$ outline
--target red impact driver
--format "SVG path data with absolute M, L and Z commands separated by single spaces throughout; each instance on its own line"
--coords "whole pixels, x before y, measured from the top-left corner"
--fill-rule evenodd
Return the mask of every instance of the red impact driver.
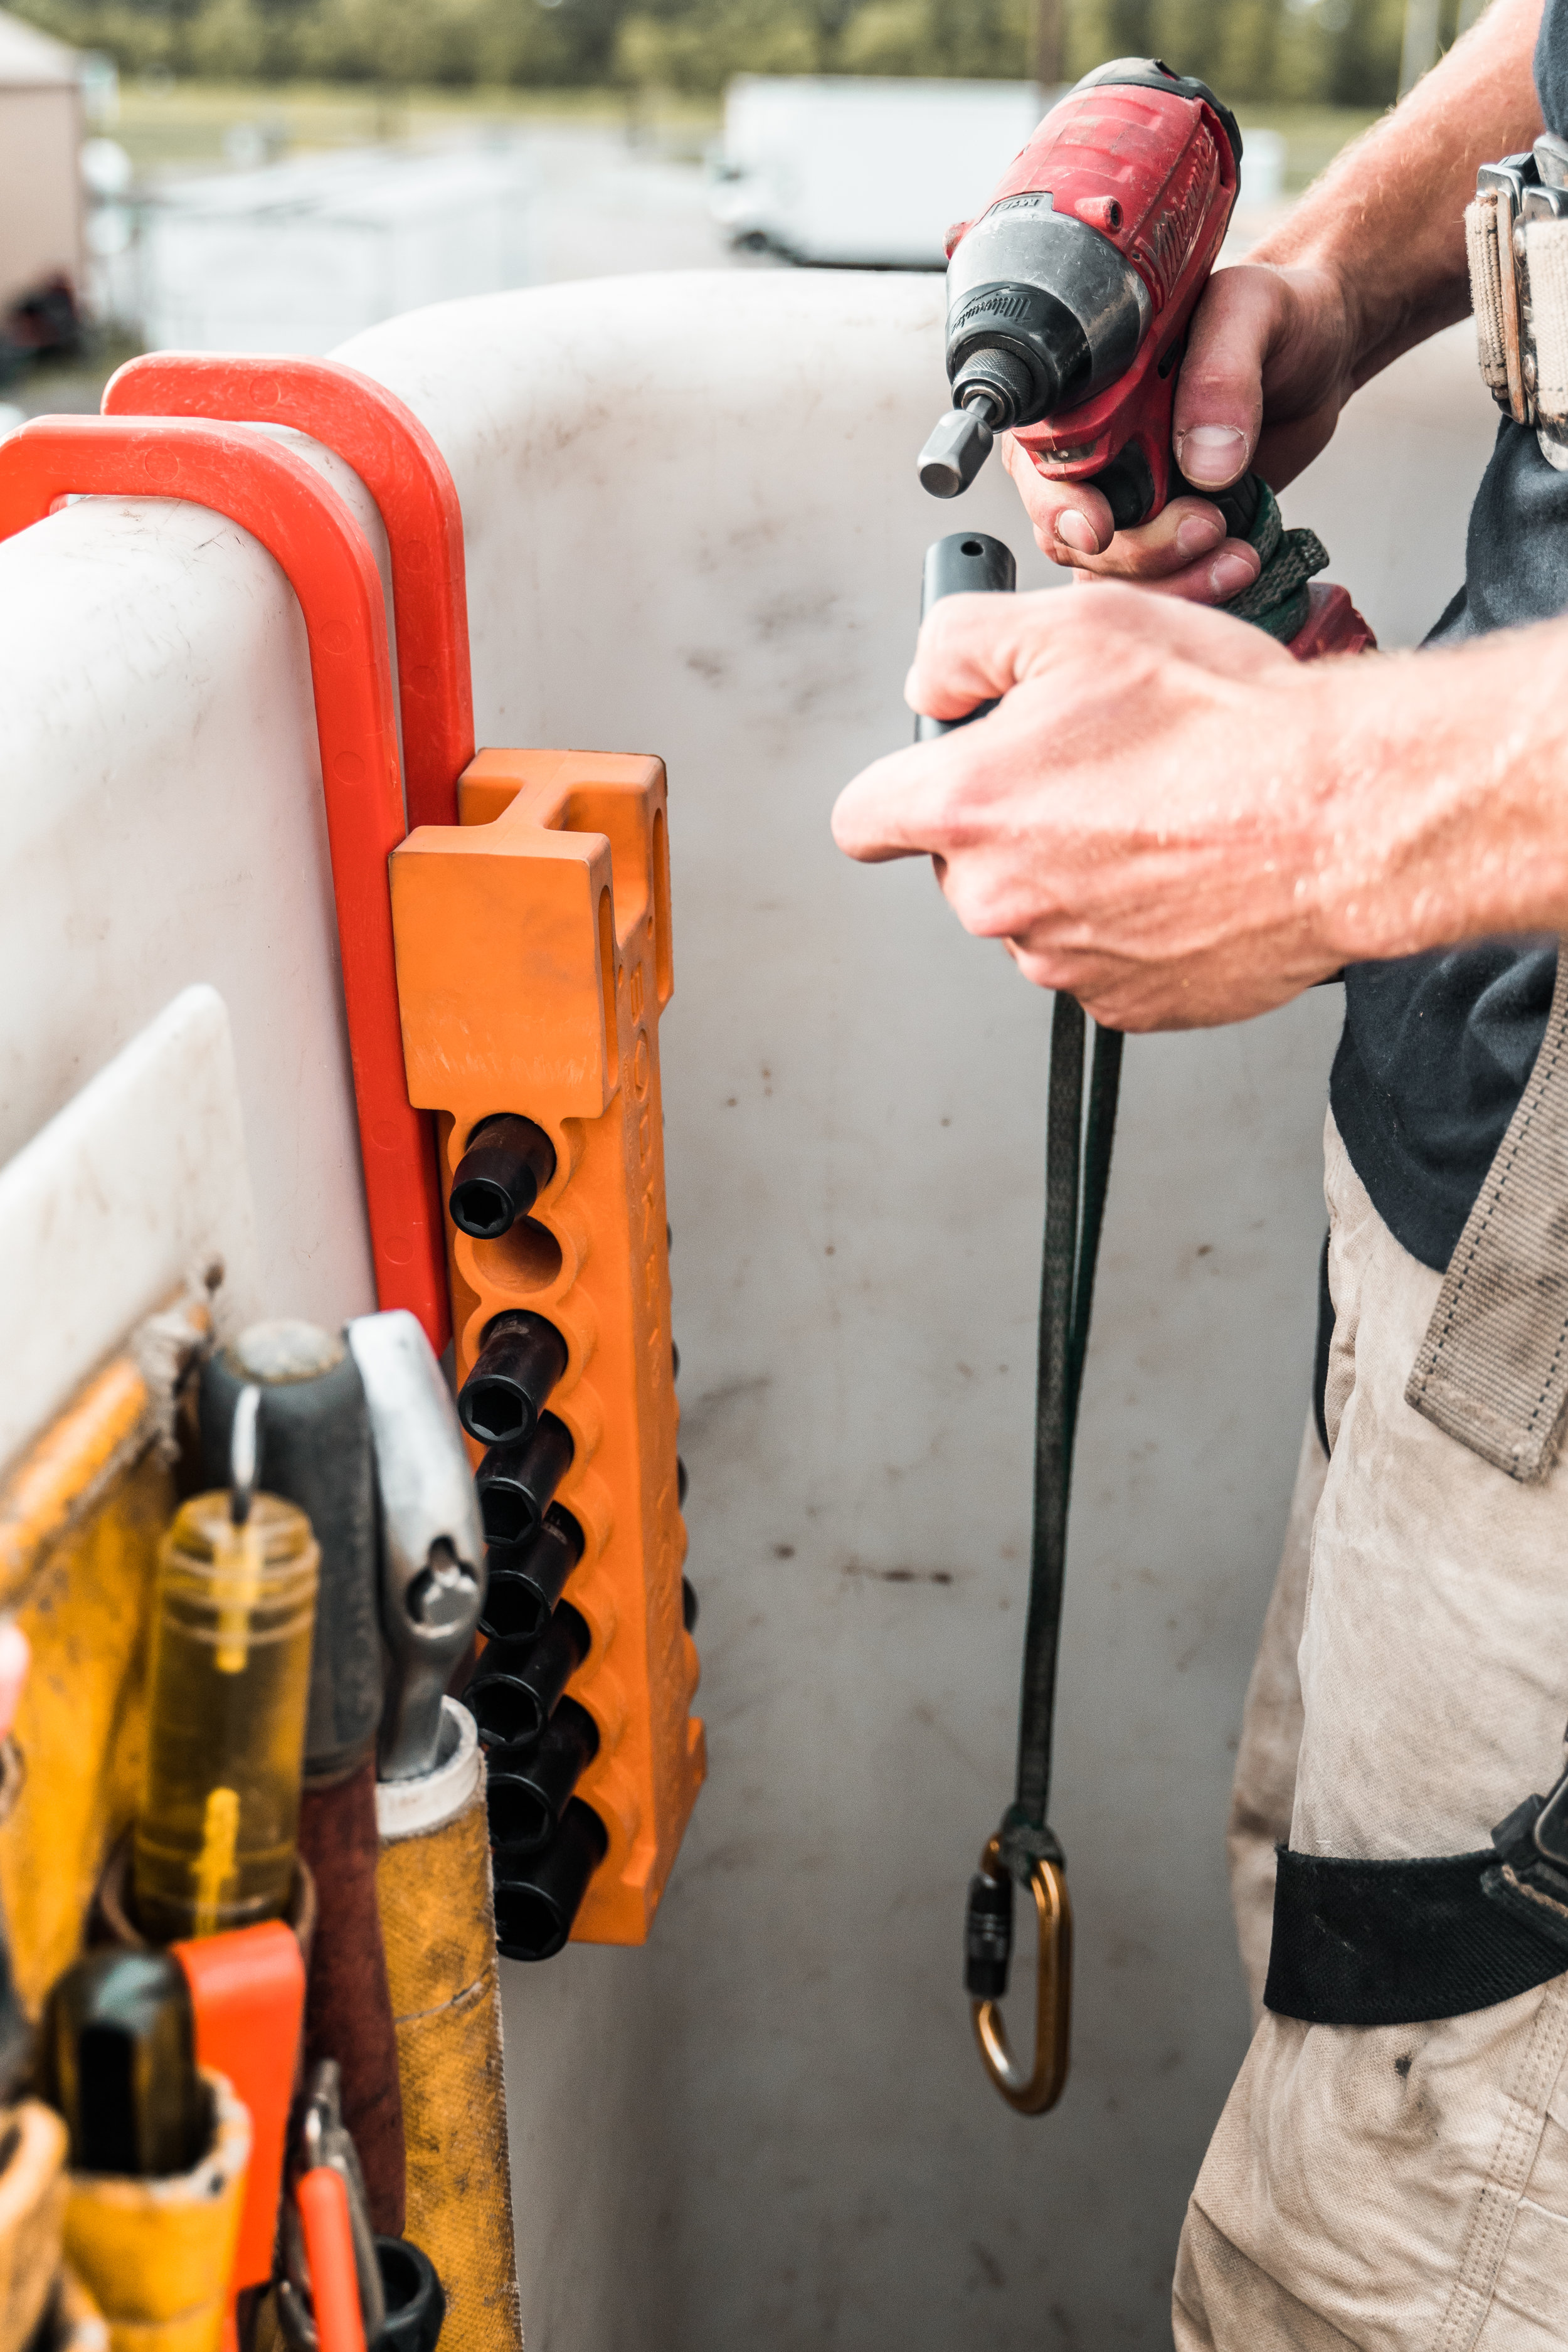
M 1224 490 L 1197 489 L 1182 477 L 1171 447 L 1175 381 L 1192 314 L 1223 243 L 1237 196 L 1243 140 L 1234 117 L 1202 81 L 1176 75 L 1157 60 L 1123 58 L 1091 71 L 1053 109 L 1005 173 L 985 211 L 950 236 L 946 362 L 954 406 L 934 429 L 919 458 L 921 482 L 935 497 L 955 497 L 973 480 L 998 432 L 1008 431 L 1051 478 L 1085 481 L 1105 498 L 1119 530 L 1151 520 L 1174 495 L 1197 494 L 1222 509 L 1229 533 L 1258 547 L 1264 572 L 1226 608 L 1267 629 L 1298 654 L 1360 650 L 1373 641 L 1342 589 L 1307 587 L 1328 557 L 1310 531 L 1283 531 L 1272 491 L 1253 473 Z

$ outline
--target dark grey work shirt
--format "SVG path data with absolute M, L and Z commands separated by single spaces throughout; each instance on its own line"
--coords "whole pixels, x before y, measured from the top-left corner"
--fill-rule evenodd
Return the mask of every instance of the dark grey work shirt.
M 1550 939 L 1489 941 L 1350 969 L 1346 976 L 1346 1019 L 1331 1080 L 1331 1107 L 1352 1161 L 1384 1221 L 1411 1255 L 1436 1270 L 1445 1269 L 1538 1054 L 1552 992 L 1557 943 Z M 1465 584 L 1432 631 L 1427 644 L 1454 644 L 1500 627 L 1557 615 L 1568 608 L 1568 476 L 1547 466 L 1531 431 L 1505 419 L 1470 516 Z M 1568 0 L 1546 0 L 1535 58 L 1535 80 L 1547 125 L 1561 133 L 1568 124 Z

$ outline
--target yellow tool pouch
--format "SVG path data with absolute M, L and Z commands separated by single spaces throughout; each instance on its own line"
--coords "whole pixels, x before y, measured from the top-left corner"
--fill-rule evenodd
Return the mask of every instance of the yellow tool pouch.
M 499 1986 L 483 1768 L 470 1716 L 447 1700 L 446 1717 L 458 1728 L 457 1752 L 424 1780 L 380 1784 L 377 1793 L 381 1843 L 377 1889 L 397 2042 L 408 2161 L 405 2235 L 429 2257 L 441 2279 L 448 2305 L 441 2352 L 521 2352 L 506 2124 Z
M 21 2352 L 33 2337 L 59 2279 L 67 2190 L 64 2168 L 67 2148 L 66 2126 L 58 2115 L 36 2100 L 24 2100 L 0 2120 L 0 2352 Z
M 173 1416 L 173 1385 L 182 1357 L 197 1345 L 207 1320 L 205 1303 L 193 1303 L 150 1320 L 137 1338 L 162 1343 L 113 1360 L 93 1378 L 0 1482 L 0 1608 L 14 1612 L 31 1645 L 32 1664 L 13 1725 L 16 1793 L 0 1827 L 0 1906 L 8 1927 L 16 1983 L 26 2009 L 36 2015 L 48 1989 L 82 1949 L 83 1929 L 104 1860 L 132 1817 L 140 1793 L 145 1749 L 147 1643 L 156 1581 L 158 1548 L 176 1500 L 163 1438 Z
M 251 2139 L 248 2114 L 221 2075 L 203 2074 L 213 2095 L 214 2126 L 206 2154 L 189 2173 L 158 2180 L 82 2174 L 69 2175 L 64 2229 L 66 2258 L 100 2309 L 109 2329 L 110 2352 L 217 2352 L 224 2327 Z

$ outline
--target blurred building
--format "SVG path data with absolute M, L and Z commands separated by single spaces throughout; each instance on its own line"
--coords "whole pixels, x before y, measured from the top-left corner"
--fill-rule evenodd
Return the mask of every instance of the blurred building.
M 78 54 L 9 14 L 0 12 L 0 315 L 62 278 L 73 290 L 81 287 L 84 265 L 84 206 L 79 167 L 83 125 Z
M 439 301 L 506 290 L 528 279 L 528 168 L 518 147 L 502 145 L 422 154 L 367 149 L 282 162 L 263 168 L 165 184 L 142 199 L 139 262 L 141 331 L 149 347 L 325 352 L 348 337 L 392 317 Z

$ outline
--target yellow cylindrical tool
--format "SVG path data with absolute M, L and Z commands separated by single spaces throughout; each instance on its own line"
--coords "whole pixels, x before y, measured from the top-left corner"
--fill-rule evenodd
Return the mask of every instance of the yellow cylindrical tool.
M 179 1510 L 162 1548 L 151 1671 L 149 1745 L 144 1798 L 132 1839 L 132 1903 L 138 1925 L 156 1943 L 203 1936 L 284 1915 L 294 1874 L 319 1554 L 307 1517 L 293 1507 L 264 1493 L 254 1496 L 244 1522 L 237 1524 L 229 1494 L 216 1492 L 194 1497 Z
M 382 1844 L 376 1884 L 397 2040 L 407 2155 L 406 2236 L 434 2263 L 447 2301 L 441 2352 L 521 2352 L 502 2063 L 500 2014 L 483 1767 L 471 1717 L 449 1699 L 444 1703 L 446 1762 L 423 1779 L 381 1783 L 376 1793 Z
M 213 2101 L 214 2126 L 205 2154 L 190 2172 L 168 2178 L 142 2179 L 111 2175 L 71 2174 L 65 2216 L 65 2251 L 69 2265 L 97 2303 L 109 2327 L 110 2352 L 216 2352 L 223 2334 L 251 2139 L 248 2114 L 221 2075 L 204 2073 Z

